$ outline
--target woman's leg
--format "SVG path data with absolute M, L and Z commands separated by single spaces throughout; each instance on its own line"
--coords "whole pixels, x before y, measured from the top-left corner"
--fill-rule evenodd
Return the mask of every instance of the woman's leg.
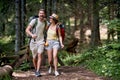
M 54 48 L 53 49 L 53 53 L 54 65 L 55 71 L 57 71 L 58 61 L 57 55 L 58 53 L 58 49 Z
M 57 57 L 58 51 L 58 49 L 54 48 L 53 50 L 53 54 L 54 64 L 55 72 L 55 76 L 59 76 L 59 73 L 57 68 L 58 66 L 58 57 L 57 59 L 58 55 Z
M 52 54 L 52 48 L 51 50 L 47 50 L 48 60 L 49 65 L 52 67 L 53 63 L 53 61 L 52 57 L 53 59 Z

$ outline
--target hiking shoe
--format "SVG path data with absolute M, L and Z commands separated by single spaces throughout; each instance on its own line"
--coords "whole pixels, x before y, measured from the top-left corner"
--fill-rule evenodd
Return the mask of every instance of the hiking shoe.
M 41 75 L 39 71 L 37 72 L 36 70 L 35 75 L 37 77 L 41 76 Z
M 58 71 L 55 71 L 55 76 L 59 76 L 60 75 Z
M 52 67 L 49 67 L 48 73 L 51 74 L 52 72 Z

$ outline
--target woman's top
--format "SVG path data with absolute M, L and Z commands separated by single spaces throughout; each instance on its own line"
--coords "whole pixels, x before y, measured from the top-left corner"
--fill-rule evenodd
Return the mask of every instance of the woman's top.
M 47 32 L 47 40 L 58 40 L 58 36 L 57 35 L 56 30 L 52 30 L 50 27 Z

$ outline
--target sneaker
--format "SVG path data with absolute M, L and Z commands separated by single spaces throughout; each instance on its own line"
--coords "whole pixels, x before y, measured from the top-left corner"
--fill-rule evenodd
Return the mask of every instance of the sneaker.
M 41 75 L 39 71 L 37 72 L 36 70 L 35 75 L 37 77 L 41 76 Z
M 58 71 L 55 71 L 55 76 L 59 76 L 60 75 Z
M 52 72 L 52 67 L 49 67 L 48 73 L 51 74 Z

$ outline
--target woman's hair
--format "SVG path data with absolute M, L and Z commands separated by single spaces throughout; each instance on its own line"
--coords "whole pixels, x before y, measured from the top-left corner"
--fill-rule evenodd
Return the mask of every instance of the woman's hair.
M 57 21 L 54 17 L 53 19 L 56 25 L 58 23 L 58 19 Z

